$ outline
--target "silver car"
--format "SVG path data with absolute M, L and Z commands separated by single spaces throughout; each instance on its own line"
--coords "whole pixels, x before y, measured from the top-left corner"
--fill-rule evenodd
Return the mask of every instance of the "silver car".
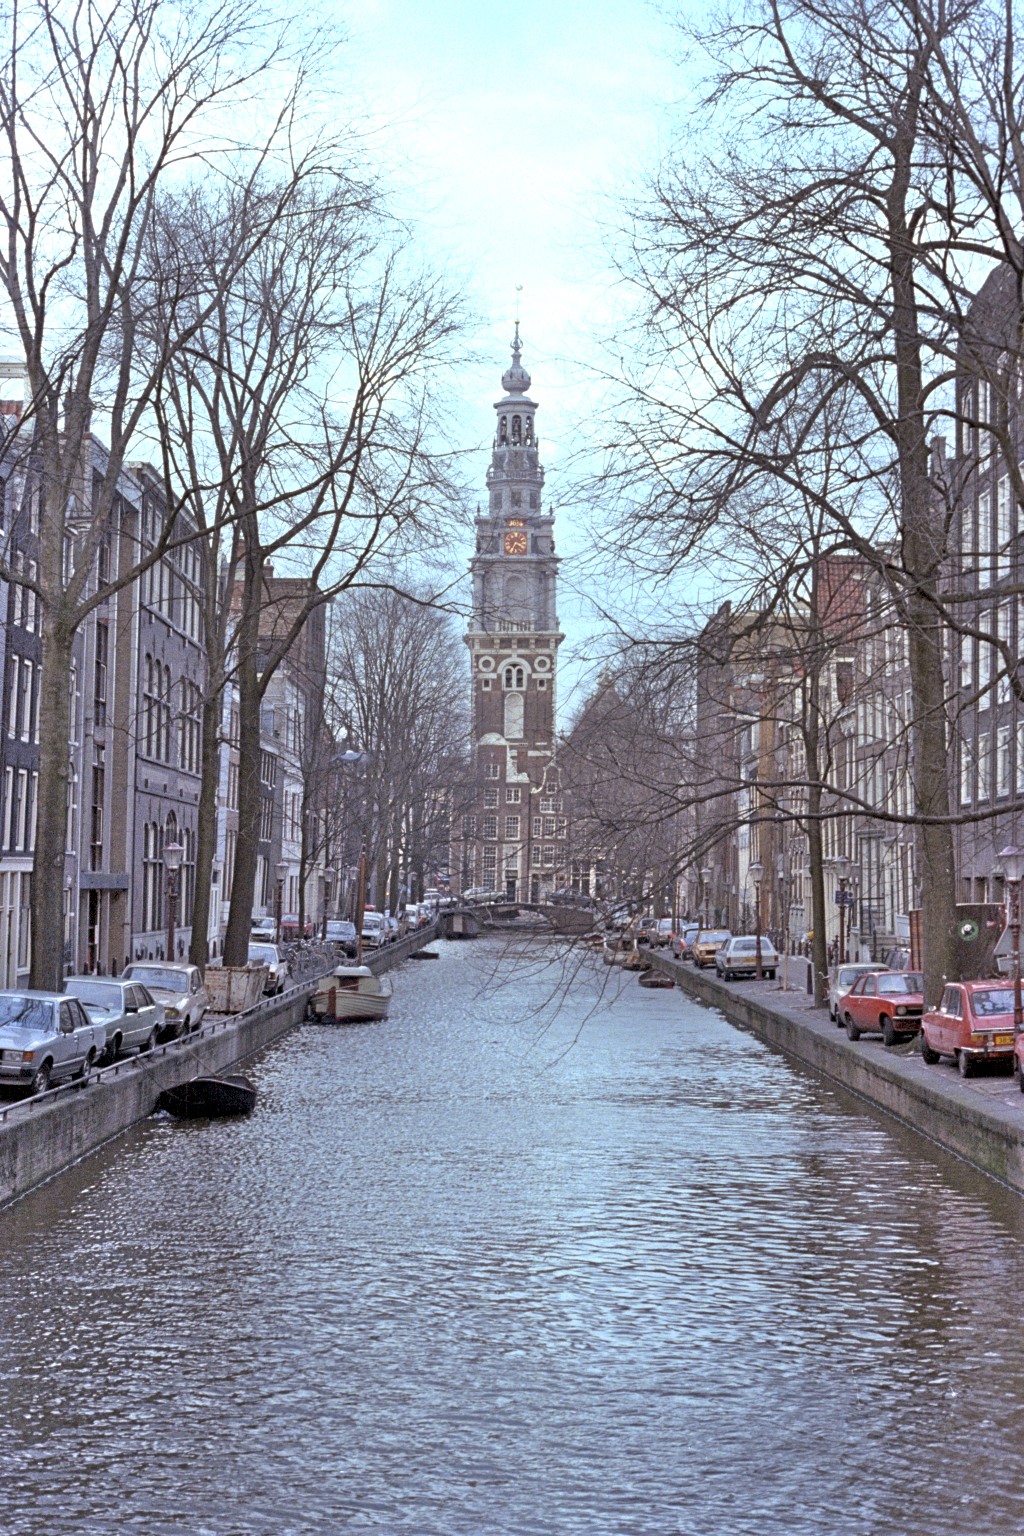
M 843 1022 L 838 1013 L 838 1000 L 850 990 L 859 976 L 866 974 L 882 972 L 888 969 L 884 963 L 866 962 L 851 962 L 840 965 L 829 973 L 828 1007 L 830 1019 L 842 1028 Z
M 164 1009 L 142 984 L 121 979 L 88 975 L 68 977 L 65 984 L 67 992 L 80 999 L 93 1022 L 103 1025 L 105 1032 L 105 1060 L 112 1061 L 125 1050 L 136 1047 L 142 1050 L 150 1049 L 156 1044 L 165 1025 Z
M 121 977 L 123 981 L 141 983 L 164 1008 L 165 1021 L 160 1033 L 160 1039 L 174 1038 L 198 1029 L 209 1006 L 209 998 L 197 966 L 156 961 L 133 962 L 124 969 Z
M 65 994 L 27 990 L 0 992 L 0 1083 L 28 1088 L 32 1093 L 41 1093 L 60 1082 L 73 1078 L 86 1080 L 105 1049 L 106 1038 L 103 1025 L 91 1021 L 78 998 Z

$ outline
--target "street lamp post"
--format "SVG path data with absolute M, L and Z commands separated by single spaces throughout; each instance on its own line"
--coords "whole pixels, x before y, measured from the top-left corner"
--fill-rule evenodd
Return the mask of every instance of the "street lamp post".
M 1014 992 L 1014 1036 L 1019 1035 L 1024 1027 L 1024 1012 L 1022 1008 L 1022 996 L 1020 942 L 1021 915 L 1020 910 L 1020 889 L 1024 868 L 1024 849 L 1011 845 L 1000 851 L 999 855 L 1006 884 L 1009 888 L 1008 919 L 1011 930 L 1013 946 Z
M 754 886 L 755 894 L 755 979 L 760 982 L 763 978 L 762 973 L 761 926 L 760 891 L 763 867 L 760 861 L 755 861 L 748 866 L 749 876 Z
M 327 933 L 328 915 L 335 874 L 333 867 L 326 866 L 323 873 L 324 895 L 324 901 L 321 938 L 322 942 L 326 943 Z
M 838 964 L 846 964 L 846 891 L 848 875 L 849 859 L 845 854 L 841 853 L 836 856 L 834 862 L 837 878 L 837 886 L 839 909 L 839 937 Z
M 289 864 L 283 860 L 279 860 L 275 865 L 276 888 L 275 897 L 275 934 L 276 942 L 279 946 L 281 942 L 282 908 L 284 883 L 289 871 Z
M 703 867 L 700 872 L 703 890 L 704 920 L 704 927 L 706 930 L 709 926 L 710 883 L 713 873 L 711 867 Z
M 177 881 L 184 851 L 183 846 L 173 841 L 164 845 L 163 858 L 166 875 L 166 889 L 168 912 L 167 943 L 167 959 L 172 962 L 175 958 L 175 924 L 178 889 Z

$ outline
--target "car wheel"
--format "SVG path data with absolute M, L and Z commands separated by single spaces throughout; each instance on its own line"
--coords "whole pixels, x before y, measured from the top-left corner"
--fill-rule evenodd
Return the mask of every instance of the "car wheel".
M 893 1024 L 893 1020 L 888 1015 L 883 1015 L 881 1020 L 883 1043 L 888 1048 L 893 1048 L 898 1042 L 898 1036 Z
M 140 1047 L 140 1053 L 150 1052 L 155 1049 L 158 1042 L 158 1029 L 154 1027 Z
M 924 1062 L 930 1065 L 937 1064 L 940 1060 L 940 1053 L 934 1050 L 928 1043 L 923 1031 L 920 1038 L 920 1049 L 922 1058 Z
M 846 1032 L 850 1040 L 854 1042 L 859 1040 L 861 1032 L 854 1022 L 851 1016 L 847 1013 L 844 1020 Z
M 773 981 L 774 981 L 776 974 L 774 969 L 767 972 L 767 979 Z
M 84 1084 L 88 1082 L 93 1068 L 95 1057 L 95 1051 L 90 1049 L 81 1068 L 75 1075 L 75 1080 Z
M 957 1064 L 961 1077 L 966 1079 L 974 1074 L 975 1065 L 972 1059 L 966 1051 L 962 1050 L 957 1053 Z
M 1024 1094 L 1024 1072 L 1020 1072 L 1018 1064 L 1018 1083 L 1021 1093 Z M 1016 1058 L 1015 1063 L 1016 1065 Z
M 31 1094 L 43 1094 L 49 1089 L 51 1080 L 51 1064 L 44 1061 L 36 1071 L 31 1080 L 30 1089 Z

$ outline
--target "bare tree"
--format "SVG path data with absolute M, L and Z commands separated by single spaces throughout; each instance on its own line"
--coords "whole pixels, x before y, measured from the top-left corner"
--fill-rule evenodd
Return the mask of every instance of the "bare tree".
M 18 431 L 6 449 L 27 463 L 39 496 L 40 556 L 35 587 L 43 611 L 37 835 L 33 870 L 32 985 L 56 986 L 60 976 L 69 727 L 68 679 L 76 631 L 102 596 L 92 578 L 97 552 L 108 529 L 125 459 L 148 417 L 168 357 L 139 348 L 139 331 L 155 288 L 174 305 L 179 268 L 160 273 L 146 267 L 159 192 L 201 158 L 210 177 L 220 152 L 237 146 L 237 128 L 261 93 L 275 90 L 270 71 L 286 55 L 286 31 L 252 0 L 234 0 L 226 6 L 173 7 L 164 0 L 87 0 L 71 8 L 48 0 L 5 8 L 5 60 L 0 76 L 0 132 L 5 152 L 0 181 L 0 270 L 11 326 L 27 372 L 27 403 Z M 93 414 L 101 415 L 107 443 L 105 475 L 96 481 L 85 464 Z M 138 574 L 140 562 L 125 559 L 112 582 L 124 586 Z M 293 103 L 306 87 L 300 57 L 294 56 Z
M 206 616 L 211 700 L 233 679 L 239 691 L 239 828 L 224 959 L 228 965 L 246 961 L 257 866 L 260 794 L 260 700 L 313 610 L 353 583 L 372 581 L 372 562 L 413 538 L 436 539 L 437 521 L 427 533 L 423 513 L 449 497 L 445 455 L 431 439 L 443 368 L 460 323 L 457 304 L 438 281 L 407 269 L 400 243 L 375 194 L 353 175 L 339 172 L 266 183 L 263 199 L 278 210 L 272 230 L 239 263 L 234 250 L 244 219 L 229 188 L 216 200 L 197 195 L 169 207 L 159 235 L 162 245 L 185 244 L 192 266 L 204 274 L 197 291 L 216 293 L 218 300 L 187 326 L 159 402 L 168 454 L 168 474 L 178 498 L 191 499 L 220 579 L 208 595 Z M 197 877 L 198 890 L 208 892 L 213 850 L 215 781 L 204 776 Z M 268 569 L 283 558 L 305 582 L 304 594 L 277 603 L 267 582 Z M 205 945 L 202 906 L 197 906 L 195 945 Z
M 812 0 L 758 0 L 699 37 L 711 75 L 702 124 L 714 143 L 704 154 L 677 153 L 637 217 L 628 274 L 643 295 L 647 343 L 644 372 L 634 371 L 624 475 L 654 489 L 639 508 L 660 571 L 692 558 L 713 560 L 743 525 L 744 498 L 751 491 L 785 509 L 793 495 L 814 506 L 847 548 L 886 572 L 908 640 L 914 703 L 914 778 L 927 992 L 933 999 L 954 965 L 953 812 L 947 750 L 945 559 L 959 490 L 932 475 L 928 438 L 952 417 L 951 375 L 977 263 L 1013 256 L 1019 272 L 1019 94 L 1014 83 L 1012 5 L 851 1 L 823 8 Z M 779 519 L 778 570 L 784 580 L 791 540 Z M 829 473 L 823 474 L 821 417 L 828 415 Z
M 336 647 L 332 658 L 339 713 L 352 743 L 366 755 L 362 785 L 363 816 L 359 840 L 367 859 L 373 898 L 381 905 L 398 906 L 400 868 L 403 862 L 412 870 L 427 850 L 445 837 L 449 796 L 466 731 L 464 704 L 464 660 L 449 617 L 431 605 L 426 592 L 352 591 L 340 606 Z

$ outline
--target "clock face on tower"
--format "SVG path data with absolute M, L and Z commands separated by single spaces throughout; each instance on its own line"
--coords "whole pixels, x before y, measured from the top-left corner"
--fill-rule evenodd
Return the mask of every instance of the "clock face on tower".
M 521 528 L 510 527 L 504 534 L 503 547 L 505 555 L 525 555 L 527 551 L 527 532 Z

